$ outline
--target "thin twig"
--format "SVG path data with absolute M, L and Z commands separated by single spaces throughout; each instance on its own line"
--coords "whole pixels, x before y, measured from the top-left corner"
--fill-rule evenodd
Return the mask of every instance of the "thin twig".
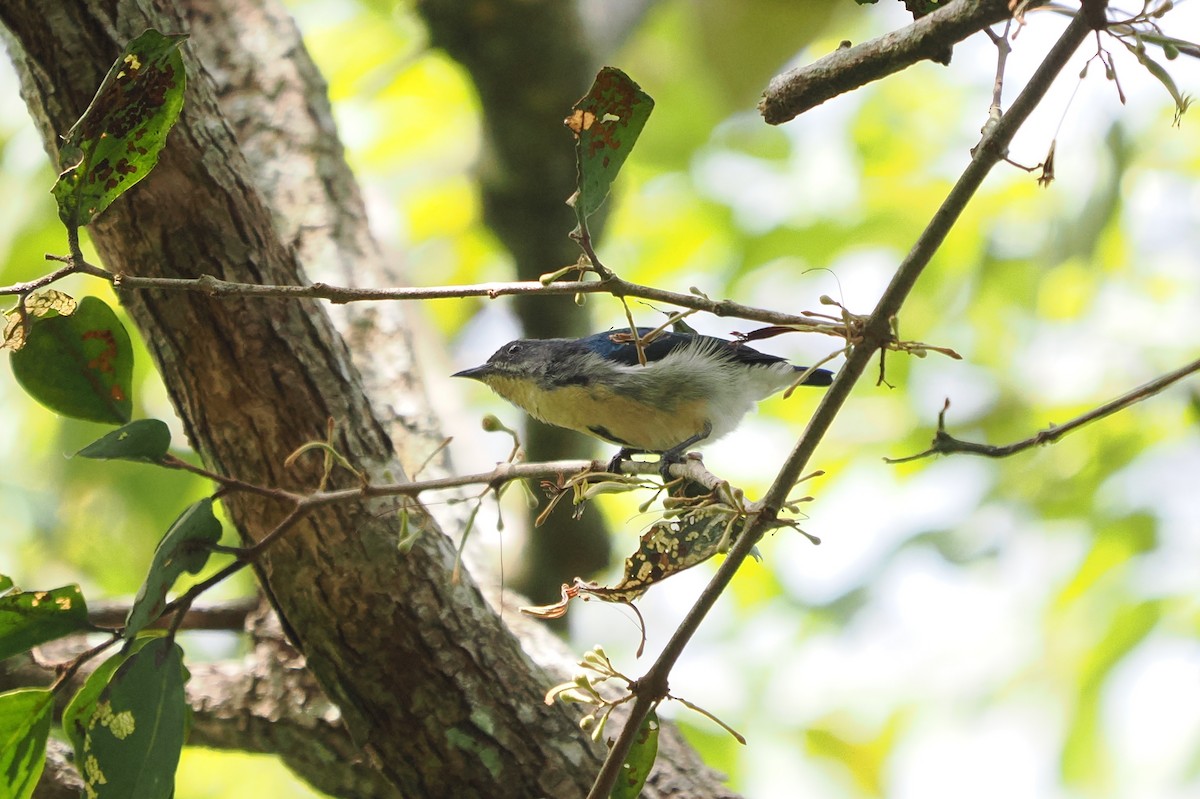
M 212 480 L 222 487 L 226 492 L 233 491 L 240 491 L 289 502 L 297 502 L 303 499 L 304 495 L 278 488 L 260 485 L 216 473 L 204 468 L 190 463 L 173 455 L 167 454 L 158 464 L 165 468 L 184 471 Z
M 54 279 L 77 273 L 103 278 L 119 290 L 157 290 L 194 292 L 213 297 L 273 297 L 297 299 L 322 299 L 338 304 L 367 301 L 420 301 L 477 297 L 495 299 L 503 296 L 540 295 L 609 294 L 619 298 L 630 297 L 666 303 L 709 313 L 719 317 L 732 317 L 771 324 L 788 325 L 804 330 L 842 337 L 844 333 L 841 325 L 807 316 L 768 310 L 727 300 L 713 300 L 698 294 L 676 292 L 626 281 L 614 275 L 602 280 L 557 281 L 544 284 L 540 281 L 519 281 L 451 286 L 371 288 L 343 287 L 319 282 L 307 285 L 256 284 L 228 281 L 209 275 L 192 278 L 163 278 L 116 274 L 85 261 L 56 270 Z M 21 294 L 28 291 L 28 283 L 0 287 L 0 296 Z M 53 282 L 46 276 L 37 280 L 38 288 Z M 70 261 L 69 257 L 49 256 L 53 260 Z
M 0 296 L 15 296 L 23 297 L 75 273 L 79 270 L 71 263 L 67 263 L 52 272 L 30 281 L 14 284 L 0 288 Z
M 203 593 L 249 565 L 251 561 L 238 559 L 227 565 L 206 579 L 195 584 L 182 595 L 166 605 L 159 617 L 161 618 L 176 611 L 182 607 L 188 606 Z
M 235 548 L 213 547 L 214 551 L 219 551 L 234 555 L 236 559 L 208 578 L 194 585 L 164 608 L 160 618 L 186 608 L 203 593 L 249 565 L 265 549 L 280 539 L 311 511 L 327 505 L 394 496 L 416 497 L 421 493 L 478 484 L 496 488 L 514 480 L 555 478 L 567 473 L 600 472 L 606 467 L 599 461 L 565 460 L 528 464 L 501 463 L 490 472 L 392 484 L 368 484 L 345 489 L 320 491 L 307 495 L 298 495 L 278 489 L 272 489 L 217 475 L 181 461 L 190 471 L 207 476 L 221 483 L 273 498 L 293 501 L 293 505 L 281 521 L 260 539 L 246 547 Z M 680 475 L 686 474 L 692 479 L 703 480 L 706 475 L 714 480 L 698 461 L 691 459 L 683 463 L 671 465 L 672 471 Z M 657 464 L 625 460 L 621 471 L 631 474 L 658 474 Z M 178 620 L 186 625 L 186 619 L 180 616 Z
M 1045 95 L 1053 81 L 1088 34 L 1089 25 L 1081 15 L 1072 20 L 1007 113 L 996 125 L 988 129 L 960 178 L 903 261 L 865 325 L 862 344 L 856 345 L 816 410 L 807 427 L 754 514 L 747 519 L 746 528 L 650 669 L 637 683 L 636 698 L 621 733 L 614 742 L 587 799 L 607 797 L 617 779 L 639 729 L 650 709 L 667 694 L 669 673 L 698 628 L 752 550 L 775 519 L 819 443 L 831 425 L 872 358 L 891 334 L 890 324 L 923 271 L 990 170 L 1001 160 L 1013 135 Z
M 806 311 L 799 315 L 767 310 L 727 300 L 713 300 L 698 292 L 684 294 L 626 281 L 612 274 L 603 280 L 546 282 L 531 281 L 417 288 L 412 287 L 369 289 L 333 286 L 319 283 L 304 286 L 239 283 L 204 275 L 198 278 L 148 278 L 117 274 L 83 261 L 75 262 L 69 257 L 47 255 L 48 259 L 68 262 L 68 268 L 56 270 L 55 275 L 84 274 L 105 279 L 119 289 L 186 291 L 216 297 L 274 297 L 298 299 L 324 299 L 339 304 L 361 301 L 405 301 L 484 296 L 492 299 L 502 296 L 525 294 L 568 294 L 607 293 L 621 300 L 630 297 L 671 304 L 689 309 L 688 313 L 703 311 L 719 317 L 730 317 L 762 322 L 800 332 L 813 332 L 840 338 L 850 346 L 861 342 L 861 316 L 845 313 L 840 321 L 820 313 Z M 957 357 L 947 349 L 917 342 L 906 342 L 893 337 L 886 341 L 886 348 L 899 351 L 930 350 Z M 20 292 L 27 284 L 0 287 L 0 296 Z M 185 462 L 171 462 L 169 466 L 203 473 Z M 230 483 L 225 487 L 236 490 L 256 490 L 247 486 Z M 282 494 L 281 490 L 256 487 L 259 493 Z M 663 327 L 687 314 L 675 314 Z M 38 282 L 43 286 L 53 282 L 46 279 Z M 211 479 L 222 480 L 208 472 Z
M 999 35 L 986 28 L 984 30 L 997 48 L 997 61 L 994 81 L 992 102 L 989 108 L 989 120 L 999 120 L 1003 113 L 1002 96 L 1007 59 L 1012 49 L 1008 39 L 1013 20 L 1010 18 L 1005 21 L 1004 30 Z
M 937 454 L 965 453 L 995 458 L 1006 457 L 1036 446 L 1054 442 L 1085 425 L 1104 418 L 1159 393 L 1174 383 L 1190 375 L 1200 371 L 1200 358 L 1180 368 L 1159 377 L 1081 415 L 1061 425 L 1053 425 L 1023 440 L 1006 445 L 990 445 L 957 439 L 945 432 L 945 415 L 950 406 L 948 398 L 938 416 L 938 429 L 930 449 L 914 455 L 896 459 L 884 458 L 885 462 L 893 464 L 905 463 Z
M 83 664 L 100 654 L 121 640 L 121 635 L 114 633 L 111 638 L 78 655 L 65 665 L 60 668 L 56 678 L 50 687 L 51 692 L 55 692 L 67 685 Z
M 589 230 L 584 215 L 579 215 L 579 227 L 577 231 L 571 234 L 571 238 L 577 242 L 587 259 L 591 267 L 602 280 L 613 277 L 613 273 L 601 262 L 594 250 Z

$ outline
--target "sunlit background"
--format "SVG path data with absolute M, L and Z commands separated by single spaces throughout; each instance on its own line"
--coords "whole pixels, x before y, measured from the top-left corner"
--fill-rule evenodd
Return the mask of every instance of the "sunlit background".
M 957 350 L 964 358 L 888 356 L 885 386 L 862 382 L 811 463 L 825 474 L 802 483 L 796 496 L 811 495 L 801 526 L 822 544 L 785 530 L 768 538 L 706 622 L 672 676 L 670 688 L 747 736 L 744 747 L 714 724 L 681 706 L 665 706 L 710 763 L 747 797 L 1126 797 L 1178 799 L 1200 795 L 1200 386 L 1196 377 L 1054 444 L 997 461 L 961 456 L 892 466 L 883 461 L 925 449 L 948 397 L 948 430 L 959 437 L 1002 445 L 1032 435 L 1196 358 L 1200 350 L 1200 140 L 1196 108 L 1174 127 L 1172 97 L 1121 45 L 1110 42 L 1125 103 L 1097 60 L 1077 79 L 1095 44 L 1086 44 L 1012 148 L 1012 160 L 1035 166 L 1056 138 L 1056 181 L 1046 189 L 1015 167 L 998 167 L 933 261 L 898 321 L 902 336 Z M 825 4 L 670 0 L 656 5 L 612 62 L 631 74 L 658 104 L 617 185 L 599 254 L 626 279 L 786 311 L 838 312 L 817 299 L 825 295 L 866 314 L 969 158 L 990 104 L 997 49 L 982 35 L 958 46 L 950 68 L 926 63 L 770 129 L 753 110 L 765 78 L 784 65 L 775 54 L 793 31 L 821 30 L 794 63 L 905 24 L 903 8 L 838 5 L 827 23 L 811 16 Z M 363 184 L 376 232 L 415 284 L 434 285 L 511 279 L 512 263 L 483 225 L 472 172 L 481 142 L 478 105 L 463 70 L 429 45 L 413 11 L 381 2 L 291 2 L 328 84 L 348 156 Z M 79 581 L 89 599 L 134 594 L 162 530 L 206 485 L 147 467 L 66 459 L 105 428 L 60 419 L 30 402 L 1 368 L 0 571 L 33 588 Z M 42 255 L 66 248 L 48 190 L 53 178 L 6 61 L 0 74 L 0 284 L 29 279 L 46 270 Z M 637 661 L 638 630 L 629 611 L 595 602 L 570 608 L 572 646 L 579 651 L 601 643 L 622 671 L 638 675 L 662 646 L 714 569 L 710 563 L 658 586 L 638 603 L 647 623 L 647 653 Z M 737 433 L 704 450 L 708 467 L 755 495 L 765 488 L 804 426 L 815 396 L 770 399 Z M 177 797 L 314 796 L 272 760 L 186 750 Z M 444 374 L 478 363 L 517 331 L 504 300 L 430 303 L 428 335 L 445 340 Z M 482 471 L 508 454 L 509 440 L 476 432 L 478 416 L 491 411 L 515 426 L 522 416 L 478 387 L 434 381 L 465 413 L 447 422 L 459 471 Z M 1008 63 L 1004 99 L 1008 105 L 1066 21 L 1046 12 L 1029 16 Z M 630 499 L 588 509 L 609 514 L 621 553 L 631 552 L 648 520 Z M 773 338 L 760 347 L 804 363 L 838 350 L 838 340 L 811 335 Z M 174 418 L 145 354 L 138 361 L 138 415 Z M 493 563 L 515 551 L 519 502 L 506 509 L 505 537 L 483 528 Z M 1200 39 L 1200 12 L 1185 1 L 1162 21 L 1168 33 Z M 1184 93 L 1200 93 L 1200 61 L 1184 56 L 1164 64 Z M 619 302 L 594 295 L 586 306 L 596 330 L 625 323 Z M 190 657 L 236 657 L 233 636 L 190 639 Z M 718 336 L 751 329 L 754 323 L 695 316 L 693 326 Z M 95 282 L 74 281 L 65 291 L 109 295 Z M 656 322 L 660 309 L 634 305 L 639 322 Z M 252 590 L 244 581 L 222 587 L 225 597 Z

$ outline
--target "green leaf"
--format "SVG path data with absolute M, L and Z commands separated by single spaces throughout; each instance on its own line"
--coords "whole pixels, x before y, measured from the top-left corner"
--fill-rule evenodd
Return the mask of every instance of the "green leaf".
M 38 645 L 79 631 L 92 629 L 87 617 L 87 608 L 79 586 L 73 584 L 48 591 L 15 592 L 0 598 L 0 660 L 24 652 Z
M 85 297 L 71 316 L 60 315 L 32 320 L 28 340 L 21 349 L 11 354 L 11 365 L 15 377 L 28 394 L 43 405 L 61 415 L 104 423 L 121 424 L 128 422 L 132 412 L 132 382 L 133 352 L 129 335 L 111 308 L 99 298 Z
M 642 723 L 632 746 L 621 768 L 621 772 L 610 794 L 610 799 L 637 799 L 648 777 L 656 759 L 660 723 L 653 708 Z
M 178 577 L 185 572 L 196 573 L 202 569 L 211 554 L 210 545 L 219 542 L 222 527 L 212 512 L 213 498 L 205 498 L 193 504 L 174 522 L 157 547 L 147 578 L 141 587 L 127 618 L 124 637 L 129 640 L 160 615 L 166 603 L 166 596 Z
M 6 593 L 14 587 L 14 582 L 9 576 L 0 574 L 0 596 Z
M 109 433 L 75 453 L 82 457 L 94 459 L 114 459 L 158 463 L 162 461 L 166 455 L 170 444 L 170 433 L 166 423 L 156 419 L 141 419 L 130 423 Z
M 1149 57 L 1140 39 L 1136 46 L 1122 40 L 1123 44 L 1129 49 L 1152 76 L 1159 80 L 1168 91 L 1176 105 L 1175 124 L 1179 123 L 1181 117 L 1191 105 L 1191 98 L 1181 93 L 1171 76 L 1166 69 Z
M 45 762 L 44 752 L 51 724 L 54 699 L 52 692 L 41 689 L 18 689 L 0 695 L 0 786 L 7 786 L 3 796 L 12 799 L 30 799 L 43 770 Z
M 613 67 L 605 67 L 600 70 L 590 90 L 574 107 L 564 123 L 575 134 L 578 172 L 578 187 L 567 203 L 573 206 L 582 228 L 586 219 L 602 205 L 618 172 L 632 149 L 654 106 L 654 101 L 622 71 Z
M 83 750 L 88 721 L 94 713 L 102 691 L 108 683 L 114 671 L 130 657 L 151 641 L 162 636 L 156 633 L 144 635 L 127 644 L 124 650 L 110 657 L 94 670 L 64 709 L 62 717 L 63 730 L 78 757 Z
M 96 799 L 170 799 L 174 790 L 174 777 L 184 739 L 187 713 L 184 692 L 187 673 L 183 666 L 181 649 L 171 638 L 152 638 L 118 664 L 92 703 L 71 718 L 77 734 L 71 740 L 78 742 L 77 761 L 86 784 L 85 794 Z
M 180 47 L 187 35 L 164 35 L 150 28 L 130 43 L 109 71 L 88 108 L 64 138 L 59 160 L 64 169 L 52 190 L 63 222 L 69 227 L 86 226 L 119 196 L 147 175 L 156 164 L 167 135 L 177 119 L 182 106 L 186 79 Z

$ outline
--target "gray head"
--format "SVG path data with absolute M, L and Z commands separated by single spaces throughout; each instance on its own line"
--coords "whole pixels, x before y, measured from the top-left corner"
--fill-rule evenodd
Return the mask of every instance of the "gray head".
M 492 355 L 485 364 L 455 373 L 452 377 L 465 377 L 478 380 L 496 389 L 502 384 L 521 383 L 532 383 L 538 387 L 547 388 L 561 383 L 562 370 L 566 362 L 587 353 L 575 340 L 558 338 L 554 339 L 520 339 L 505 344 Z

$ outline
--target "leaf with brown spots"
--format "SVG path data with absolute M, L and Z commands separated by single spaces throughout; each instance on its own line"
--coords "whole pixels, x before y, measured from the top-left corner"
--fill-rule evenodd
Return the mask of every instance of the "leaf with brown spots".
M 600 70 L 589 92 L 576 104 L 564 123 L 576 136 L 578 187 L 567 203 L 574 207 L 582 229 L 587 218 L 602 205 L 618 172 L 632 149 L 654 106 L 654 100 L 623 72 L 615 67 L 605 67 Z
M 97 297 L 85 297 L 71 316 L 57 315 L 31 319 L 27 340 L 21 349 L 11 354 L 11 364 L 14 376 L 27 393 L 41 404 L 61 415 L 112 424 L 123 424 L 129 422 L 132 411 L 132 383 L 133 351 L 128 333 L 111 308 Z
M 60 153 L 60 163 L 64 169 L 52 190 L 58 204 L 60 218 L 69 228 L 87 225 L 119 196 L 147 175 L 156 164 L 167 135 L 177 119 L 183 104 L 185 76 L 180 46 L 187 37 L 181 34 L 165 35 L 150 29 L 131 42 L 109 71 L 88 108 L 64 138 Z

